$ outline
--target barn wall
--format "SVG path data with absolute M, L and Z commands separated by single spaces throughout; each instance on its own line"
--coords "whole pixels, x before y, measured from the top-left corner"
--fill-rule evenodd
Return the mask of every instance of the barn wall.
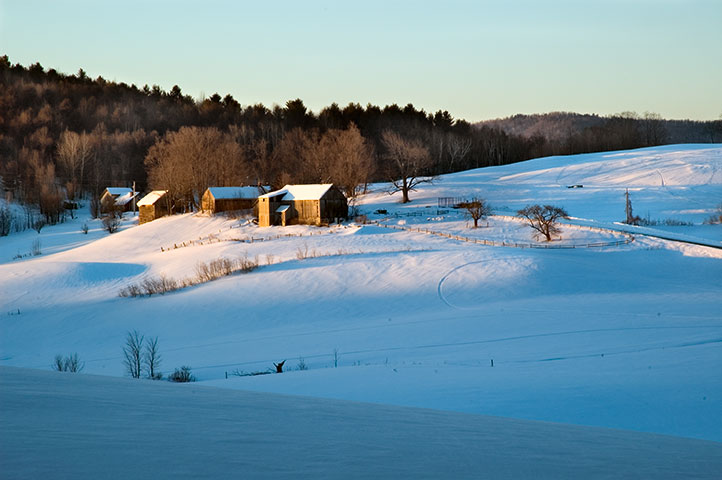
M 321 220 L 324 222 L 331 222 L 338 218 L 347 218 L 348 214 L 348 206 L 346 198 L 336 187 L 332 187 L 322 198 L 320 202 L 321 214 Z
M 115 202 L 115 198 L 110 194 L 106 191 L 101 197 L 100 199 L 101 213 L 107 213 L 111 211 Z
M 291 223 L 311 224 L 318 224 L 321 222 L 320 211 L 320 205 L 318 200 L 305 200 L 301 201 L 295 201 L 291 204 L 295 210 L 295 215 L 291 215 L 292 218 Z
M 167 200 L 165 197 L 161 197 L 152 205 L 146 205 L 138 206 L 139 214 L 139 224 L 146 223 L 170 214 L 167 204 Z
M 144 205 L 138 207 L 139 211 L 139 224 L 143 224 L 151 221 L 155 219 L 155 205 Z
M 215 199 L 215 207 L 213 211 L 214 213 L 227 211 L 240 210 L 249 210 L 253 209 L 257 202 L 257 199 L 236 198 L 232 199 Z
M 201 210 L 213 213 L 215 210 L 214 199 L 208 190 L 205 191 L 201 199 Z
M 268 198 L 259 198 L 258 209 L 258 226 L 264 227 L 271 226 L 271 213 L 270 206 L 271 208 L 271 203 Z

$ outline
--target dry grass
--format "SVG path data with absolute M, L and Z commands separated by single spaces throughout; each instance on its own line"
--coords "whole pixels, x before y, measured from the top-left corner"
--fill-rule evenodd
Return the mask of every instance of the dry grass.
M 126 297 L 152 296 L 154 294 L 163 294 L 191 286 L 209 282 L 216 279 L 238 272 L 243 273 L 248 273 L 254 270 L 258 267 L 258 259 L 250 260 L 245 256 L 238 259 L 219 258 L 208 263 L 199 262 L 196 266 L 196 274 L 193 278 L 188 278 L 180 282 L 174 279 L 162 275 L 159 277 L 149 277 L 137 284 L 131 284 L 123 288 L 119 292 L 119 296 Z

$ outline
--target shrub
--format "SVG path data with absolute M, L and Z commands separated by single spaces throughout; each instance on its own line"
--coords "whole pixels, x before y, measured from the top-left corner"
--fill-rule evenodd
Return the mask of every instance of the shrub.
M 108 215 L 103 218 L 103 225 L 106 230 L 111 234 L 116 232 L 119 228 L 121 224 L 121 219 L 114 215 Z
M 64 357 L 60 354 L 56 355 L 54 361 L 52 365 L 53 370 L 64 372 L 78 373 L 83 370 L 84 366 L 84 362 L 80 361 L 77 353 Z
M 196 267 L 197 279 L 199 283 L 206 282 L 225 276 L 230 275 L 234 269 L 234 262 L 226 258 L 220 258 L 207 263 L 199 262 Z
M 82 224 L 81 229 L 82 233 L 87 235 L 89 230 L 89 228 L 87 222 Z
M 39 238 L 36 238 L 33 242 L 31 252 L 33 256 L 37 256 L 41 255 L 41 242 Z
M 39 234 L 40 233 L 42 229 L 46 224 L 46 220 L 40 217 L 36 217 L 32 222 L 32 228 L 36 230 Z
M 181 383 L 194 382 L 196 381 L 195 377 L 191 373 L 191 368 L 187 366 L 181 366 L 180 368 L 176 368 L 175 370 L 168 378 L 169 381 Z
M 304 243 L 303 248 L 299 246 L 296 253 L 296 256 L 298 260 L 302 260 L 308 258 L 309 256 L 309 252 L 308 245 Z
M 722 224 L 722 203 L 720 203 L 716 208 L 715 212 L 703 223 L 710 224 Z
M 151 296 L 154 294 L 162 294 L 190 286 L 211 281 L 224 276 L 230 275 L 238 271 L 245 273 L 255 270 L 258 266 L 258 259 L 250 260 L 245 256 L 237 260 L 233 260 L 222 258 L 214 260 L 207 264 L 200 262 L 196 265 L 196 276 L 180 281 L 163 276 L 157 278 L 147 277 L 139 284 L 131 284 L 123 288 L 119 292 L 119 296 L 124 297 Z

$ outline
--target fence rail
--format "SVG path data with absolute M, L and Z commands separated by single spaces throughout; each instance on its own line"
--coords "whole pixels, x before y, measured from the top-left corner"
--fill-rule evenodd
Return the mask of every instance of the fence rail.
M 519 243 L 472 238 L 443 232 L 439 232 L 424 228 L 418 228 L 384 224 L 377 221 L 375 223 L 378 227 L 414 232 L 443 237 L 459 241 L 489 246 L 508 247 L 512 248 L 561 249 L 594 248 L 619 246 L 634 242 L 634 236 L 624 233 L 625 239 L 623 240 L 608 242 L 598 242 L 579 244 L 554 245 L 544 244 Z M 621 232 L 594 227 L 567 225 L 573 227 L 619 234 Z

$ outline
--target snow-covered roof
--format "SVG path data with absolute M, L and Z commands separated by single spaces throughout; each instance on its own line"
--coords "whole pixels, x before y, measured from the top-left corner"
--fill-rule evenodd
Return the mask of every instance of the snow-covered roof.
M 288 205 L 282 205 L 276 209 L 276 213 L 282 213 L 288 210 L 291 207 Z
M 282 189 L 262 195 L 258 198 L 269 198 L 283 195 L 281 199 L 286 201 L 297 200 L 316 200 L 321 199 L 334 184 L 307 184 L 305 185 L 285 185 Z
M 267 188 L 255 186 L 234 186 L 232 187 L 209 187 L 208 189 L 215 199 L 255 199 L 266 190 L 271 188 Z
M 133 193 L 131 188 L 123 187 L 107 187 L 106 189 L 108 193 L 114 196 L 121 196 L 129 193 Z
M 167 193 L 167 190 L 156 190 L 151 192 L 142 198 L 137 204 L 137 206 L 153 205 L 160 198 Z
M 138 195 L 138 192 L 133 192 L 131 191 L 116 198 L 114 202 L 116 206 L 123 206 L 129 203 L 134 197 Z

